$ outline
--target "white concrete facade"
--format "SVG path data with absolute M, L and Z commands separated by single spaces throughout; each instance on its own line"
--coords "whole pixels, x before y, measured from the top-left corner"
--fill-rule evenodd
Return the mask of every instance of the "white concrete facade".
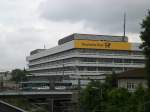
M 48 49 L 46 49 L 38 53 L 31 55 L 27 57 L 28 65 L 28 71 L 29 71 L 35 76 L 40 76 L 61 75 L 68 75 L 73 78 L 76 79 L 80 78 L 82 80 L 84 76 L 84 81 L 86 85 L 85 79 L 104 79 L 104 76 L 101 74 L 108 74 L 112 72 L 113 71 L 120 72 L 129 70 L 137 68 L 142 68 L 146 65 L 144 63 L 145 58 L 143 54 L 141 49 L 139 49 L 140 44 L 138 43 L 132 43 L 131 45 L 131 49 L 129 50 L 114 50 L 98 49 L 94 49 L 76 48 L 75 45 L 75 40 L 70 41 L 62 44 L 52 48 Z M 98 40 L 101 41 L 101 38 L 97 36 L 96 39 L 100 39 Z M 94 36 L 95 35 L 91 35 L 91 41 Z M 84 36 L 84 40 L 86 38 L 85 34 Z M 105 38 L 104 37 L 103 35 L 103 41 Z M 90 38 L 88 35 L 88 39 Z

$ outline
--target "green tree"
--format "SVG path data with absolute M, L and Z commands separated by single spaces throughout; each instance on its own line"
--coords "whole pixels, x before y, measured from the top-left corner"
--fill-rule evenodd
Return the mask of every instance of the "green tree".
M 149 91 L 150 93 L 150 10 L 148 10 L 148 14 L 147 15 L 143 21 L 141 25 L 142 30 L 141 32 L 140 39 L 141 37 L 143 44 L 142 42 L 141 48 L 145 49 L 144 50 L 144 52 L 146 59 L 146 72 L 148 83 Z
M 102 99 L 104 92 L 102 92 L 103 86 L 103 84 L 99 81 L 91 81 L 85 89 L 81 90 L 80 97 L 80 102 L 81 110 L 84 112 L 97 112 L 97 111 L 102 109 L 102 103 L 103 97 Z
M 127 89 L 119 88 L 115 88 L 111 90 L 107 93 L 108 95 L 108 101 L 106 102 L 107 106 L 107 107 L 105 111 L 110 112 L 130 112 L 128 108 L 129 108 L 128 104 L 130 99 L 130 94 Z
M 21 81 L 23 81 L 27 79 L 26 74 L 27 76 L 27 71 L 25 70 L 15 69 L 11 71 L 11 72 L 12 77 L 11 80 L 16 82 L 17 83 Z
M 143 112 L 144 110 L 144 102 L 145 98 L 144 100 L 145 96 L 145 92 L 146 92 L 142 86 L 140 84 L 137 89 L 134 93 L 131 93 L 131 95 L 129 99 L 128 106 L 128 108 L 129 112 Z

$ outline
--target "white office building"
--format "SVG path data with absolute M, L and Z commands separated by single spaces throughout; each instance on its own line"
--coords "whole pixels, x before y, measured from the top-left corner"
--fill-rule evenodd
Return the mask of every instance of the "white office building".
M 103 74 L 108 74 L 113 72 L 111 71 L 120 72 L 121 72 L 137 68 L 142 68 L 145 66 L 144 62 L 145 58 L 143 54 L 141 49 L 139 48 L 140 44 L 138 43 L 132 43 L 128 42 L 128 38 L 126 37 L 118 36 L 102 35 L 80 34 L 75 33 L 69 36 L 63 38 L 58 41 L 58 46 L 48 49 L 39 49 L 35 50 L 30 53 L 30 56 L 27 57 L 28 65 L 28 71 L 30 71 L 31 75 L 29 76 L 34 77 L 35 77 L 40 79 L 52 76 L 69 76 L 72 80 L 73 84 L 77 84 L 77 80 L 80 79 L 82 85 L 86 85 L 89 81 L 91 79 L 98 79 L 96 80 L 104 79 L 105 75 Z

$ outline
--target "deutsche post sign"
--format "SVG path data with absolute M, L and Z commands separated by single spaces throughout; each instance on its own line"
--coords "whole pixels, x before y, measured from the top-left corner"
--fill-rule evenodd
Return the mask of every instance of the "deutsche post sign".
M 131 43 L 125 42 L 115 42 L 105 41 L 91 40 L 75 40 L 75 48 L 82 48 L 97 49 L 101 49 L 116 50 L 131 50 Z

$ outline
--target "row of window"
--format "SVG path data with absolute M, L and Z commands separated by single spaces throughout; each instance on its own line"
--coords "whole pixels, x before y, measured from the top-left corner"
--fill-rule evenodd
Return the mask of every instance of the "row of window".
M 60 58 L 65 56 L 70 55 L 73 53 L 75 53 L 75 50 L 68 50 L 70 51 L 65 51 L 63 52 L 50 55 L 36 59 L 32 60 L 29 60 L 29 63 L 31 63 L 43 61 L 50 60 L 51 59 Z
M 116 67 L 66 67 L 62 68 L 56 68 L 52 69 L 40 70 L 33 71 L 31 72 L 38 73 L 52 73 L 50 72 L 59 73 L 73 71 L 73 72 L 82 71 L 80 72 L 84 71 L 82 72 L 90 71 L 94 71 L 92 72 L 97 71 L 117 71 L 115 72 L 121 71 L 125 71 L 133 69 L 136 69 L 134 68 L 130 68 Z
M 90 54 L 91 52 L 91 54 L 96 53 L 107 54 L 111 54 L 118 55 L 116 54 L 131 55 L 143 55 L 141 51 L 118 51 L 104 50 L 89 49 L 72 49 L 74 50 L 63 51 L 65 52 L 58 53 L 51 55 L 50 55 L 40 58 L 33 60 L 29 60 L 29 63 L 33 63 L 43 61 L 51 60 L 52 59 L 59 58 L 69 55 L 76 53 L 85 53 L 86 55 L 86 53 Z
M 87 62 L 91 63 L 92 62 L 96 64 L 97 63 L 106 63 L 104 64 L 111 63 L 117 63 L 132 64 L 143 64 L 145 63 L 144 60 L 132 59 L 117 59 L 113 58 L 115 59 L 111 58 L 98 58 L 100 59 L 96 58 L 68 58 L 70 59 L 60 60 L 59 60 L 51 62 L 44 63 L 40 64 L 34 65 L 29 66 L 29 68 L 33 68 L 46 67 L 54 66 L 58 65 L 62 65 L 62 67 L 66 65 L 67 64 L 71 63 L 80 62 L 82 63 Z
M 103 62 L 116 63 L 145 63 L 145 61 L 140 59 L 126 59 L 112 58 L 80 58 L 80 61 L 83 62 Z

